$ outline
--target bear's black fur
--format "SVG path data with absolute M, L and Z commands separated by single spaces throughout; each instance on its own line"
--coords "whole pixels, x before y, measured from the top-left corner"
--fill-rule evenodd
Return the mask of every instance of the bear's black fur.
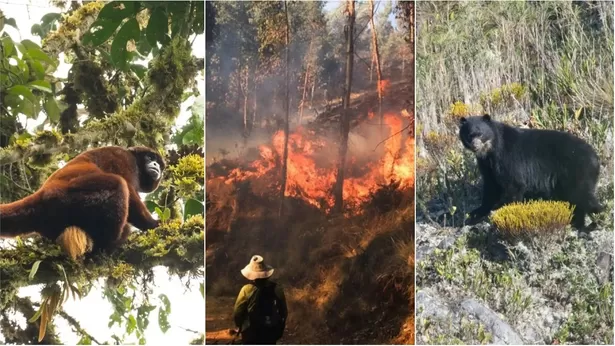
M 492 120 L 489 115 L 460 118 L 459 136 L 464 146 L 475 154 L 483 182 L 482 205 L 470 213 L 471 223 L 487 215 L 493 210 L 509 203 L 522 201 L 526 199 L 540 199 L 566 201 L 575 206 L 572 223 L 577 229 L 584 229 L 586 214 L 600 212 L 604 208 L 595 197 L 595 188 L 599 177 L 600 165 L 598 156 L 592 147 L 585 141 L 568 133 L 551 130 L 520 129 Z

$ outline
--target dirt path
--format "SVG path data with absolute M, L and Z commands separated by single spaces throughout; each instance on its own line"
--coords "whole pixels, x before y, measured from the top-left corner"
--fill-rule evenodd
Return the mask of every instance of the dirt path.
M 235 297 L 224 297 L 206 296 L 206 344 L 241 344 L 240 339 L 234 340 L 229 330 L 236 328 L 232 319 L 232 313 L 235 301 Z M 287 326 L 284 336 L 277 344 L 294 344 L 298 343 L 298 337 L 295 326 L 290 323 Z

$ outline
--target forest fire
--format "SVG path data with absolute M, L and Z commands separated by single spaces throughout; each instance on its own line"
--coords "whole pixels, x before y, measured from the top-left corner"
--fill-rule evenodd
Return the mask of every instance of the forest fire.
M 379 185 L 397 181 L 401 184 L 399 188 L 410 188 L 414 180 L 414 139 L 407 136 L 403 130 L 404 116 L 389 113 L 384 115 L 384 121 L 389 137 L 382 145 L 380 158 L 367 159 L 368 154 L 355 153 L 349 156 L 346 166 L 344 186 L 344 203 L 352 209 L 368 199 L 370 195 Z M 318 138 L 313 131 L 300 127 L 290 134 L 289 143 L 286 196 L 296 197 L 328 212 L 334 203 L 331 191 L 336 179 L 337 146 L 330 143 L 325 139 Z M 267 182 L 271 182 L 271 196 L 275 196 L 281 187 L 279 177 L 284 148 L 284 133 L 278 130 L 273 136 L 270 144 L 259 146 L 260 158 L 233 170 L 222 176 L 210 176 L 208 181 L 221 180 L 228 185 L 268 176 Z M 372 146 L 369 151 L 374 151 Z

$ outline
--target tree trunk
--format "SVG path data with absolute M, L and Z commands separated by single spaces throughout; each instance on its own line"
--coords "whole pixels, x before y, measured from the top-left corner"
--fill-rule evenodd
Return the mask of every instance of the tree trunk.
M 249 80 L 249 69 L 246 69 L 245 76 L 245 83 L 242 89 L 243 93 L 243 123 L 244 137 L 248 137 L 247 136 L 249 132 L 248 129 L 248 125 L 247 121 L 248 117 L 248 108 L 249 86 L 248 84 Z
M 280 198 L 279 218 L 282 218 L 284 211 L 285 194 L 286 190 L 287 180 L 288 148 L 289 128 L 290 101 L 289 88 L 289 73 L 290 57 L 289 53 L 290 37 L 289 19 L 288 12 L 287 3 L 286 0 L 284 2 L 284 9 L 286 21 L 285 40 L 286 45 L 285 48 L 285 94 L 284 101 L 285 111 L 284 134 L 284 146 L 282 170 L 281 178 L 282 178 Z
M 253 102 L 253 109 L 252 124 L 252 128 L 253 130 L 256 125 L 257 111 L 257 88 L 256 77 L 256 73 L 255 71 L 254 81 Z
M 313 107 L 313 103 L 315 88 L 315 86 L 317 82 L 317 75 L 315 75 L 313 79 L 311 90 L 310 105 L 312 107 Z
M 373 43 L 372 46 L 372 53 L 371 57 L 370 72 L 370 83 L 373 82 L 373 72 L 374 62 L 375 58 L 373 52 Z
M 370 20 L 372 29 L 372 40 L 373 54 L 376 63 L 377 77 L 378 106 L 378 111 L 380 122 L 380 128 L 381 138 L 384 134 L 383 116 L 382 109 L 382 103 L 383 91 L 381 65 L 379 51 L 377 35 L 374 18 L 375 13 L 374 4 L 374 0 L 369 0 L 371 11 L 371 16 Z
M 304 82 L 302 98 L 300 103 L 299 116 L 299 121 L 298 125 L 301 126 L 302 124 L 302 120 L 305 101 L 307 93 L 307 89 L 310 71 L 311 66 L 309 61 L 309 59 L 306 68 L 306 70 Z M 313 41 L 314 40 L 311 40 L 309 45 L 307 57 L 310 58 L 312 49 Z
M 405 64 L 406 60 L 405 53 L 405 49 L 402 49 L 402 61 L 401 74 L 402 78 L 403 78 L 405 70 Z
M 334 202 L 333 213 L 343 213 L 343 191 L 345 163 L 347 153 L 350 124 L 349 118 L 350 114 L 350 99 L 352 82 L 352 78 L 354 55 L 354 39 L 355 5 L 354 0 L 347 0 L 348 23 L 345 31 L 346 35 L 346 63 L 345 80 L 343 104 L 343 109 L 341 117 L 340 135 L 341 139 L 339 153 L 339 157 L 336 180 L 333 191 L 334 197 Z
M 409 56 L 409 74 L 410 80 L 414 83 L 412 84 L 414 87 L 415 73 L 415 30 L 414 26 L 415 22 L 415 3 L 413 0 L 409 5 L 409 14 L 408 18 L 409 22 L 409 39 L 410 43 Z M 412 120 L 414 120 L 415 94 L 413 86 L 413 91 L 410 96 L 410 108 L 412 111 Z M 412 136 L 414 136 L 414 127 L 410 127 L 412 128 Z

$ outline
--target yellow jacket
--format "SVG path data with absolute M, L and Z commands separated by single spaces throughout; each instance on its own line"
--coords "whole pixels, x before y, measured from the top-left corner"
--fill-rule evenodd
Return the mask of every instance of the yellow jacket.
M 280 314 L 284 324 L 287 317 L 287 306 L 283 288 L 278 284 L 268 280 L 257 280 L 257 282 L 252 282 L 243 286 L 236 300 L 233 315 L 236 326 L 240 328 L 243 332 L 249 328 L 248 309 L 251 297 L 256 291 L 258 287 L 266 287 L 275 284 L 276 286 L 274 292 L 280 303 Z

